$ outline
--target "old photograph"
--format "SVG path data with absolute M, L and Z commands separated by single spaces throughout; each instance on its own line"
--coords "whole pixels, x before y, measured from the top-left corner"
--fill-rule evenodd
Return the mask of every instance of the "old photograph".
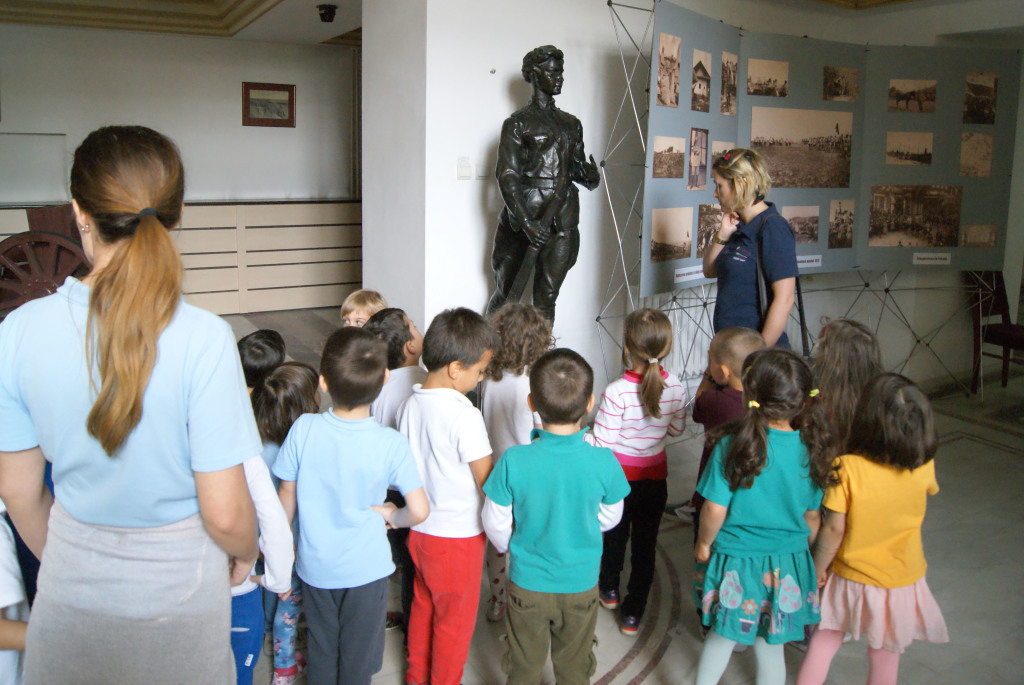
M 789 62 L 755 59 L 748 59 L 747 94 L 764 96 L 787 97 L 788 93 L 788 80 Z
M 687 186 L 687 190 L 706 190 L 708 159 L 708 129 L 691 128 L 690 141 L 689 164 Z
M 849 112 L 752 107 L 751 147 L 765 157 L 768 163 L 773 187 L 784 188 L 833 188 L 850 187 L 850 175 L 853 115 Z
M 935 112 L 936 93 L 937 81 L 931 80 L 895 79 L 890 80 L 888 96 L 888 112 L 916 112 L 931 113 Z
M 692 237 L 692 220 L 693 210 L 690 206 L 679 208 L 653 209 L 651 217 L 651 262 L 657 262 L 681 259 L 690 257 Z
M 859 85 L 859 70 L 854 68 L 831 66 L 825 66 L 823 73 L 823 99 L 829 101 L 853 102 L 857 100 Z
M 779 213 L 788 221 L 796 239 L 796 244 L 816 244 L 818 240 L 819 218 L 820 210 L 819 206 L 782 206 Z
M 686 170 L 686 138 L 660 136 L 655 136 L 653 146 L 653 178 L 683 178 Z
M 734 141 L 712 141 L 710 151 L 710 159 L 712 163 L 722 155 L 727 152 L 735 148 L 736 146 Z
M 997 74 L 993 72 L 968 72 L 966 78 L 963 124 L 994 124 L 995 120 L 997 85 Z
M 828 240 L 828 248 L 833 249 L 852 248 L 853 244 L 854 199 L 846 200 L 832 200 L 830 204 Z
M 671 107 L 678 107 L 679 93 L 681 38 L 670 34 L 661 33 L 659 43 L 659 55 L 657 89 L 657 105 Z
M 721 207 L 717 204 L 699 204 L 698 219 L 697 252 L 696 257 L 703 258 L 706 251 L 712 244 L 713 239 L 720 228 L 723 214 Z
M 985 133 L 962 132 L 961 137 L 960 175 L 968 177 L 989 177 L 991 170 L 993 147 L 993 135 Z
M 869 231 L 868 244 L 872 247 L 955 247 L 958 243 L 961 208 L 962 186 L 894 185 L 880 185 L 871 187 L 871 205 L 869 211 Z
M 997 242 L 997 230 L 995 225 L 967 225 L 962 232 L 960 245 L 963 247 L 995 247 Z
M 722 63 L 720 107 L 720 113 L 729 116 L 736 116 L 737 108 L 737 88 L 738 56 L 727 52 L 723 52 L 722 57 Z
M 931 165 L 933 152 L 933 134 L 929 132 L 899 132 L 889 131 L 886 135 L 886 164 L 893 165 Z
M 710 111 L 710 88 L 711 76 L 710 71 L 711 53 L 694 49 L 693 54 L 693 65 L 691 91 L 691 110 L 706 113 Z

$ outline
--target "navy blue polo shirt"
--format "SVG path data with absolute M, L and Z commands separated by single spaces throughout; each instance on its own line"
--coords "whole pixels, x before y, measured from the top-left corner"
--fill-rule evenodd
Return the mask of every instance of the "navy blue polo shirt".
M 794 234 L 789 224 L 778 212 L 773 203 L 766 203 L 769 207 L 749 223 L 740 223 L 715 260 L 718 288 L 717 300 L 713 318 L 714 332 L 732 326 L 741 326 L 761 331 L 762 322 L 758 314 L 757 275 L 757 233 L 761 232 L 761 254 L 764 261 L 765 280 L 768 284 L 767 301 L 769 308 L 774 297 L 770 286 L 777 281 L 798 276 Z M 789 350 L 790 344 L 784 331 L 775 346 Z

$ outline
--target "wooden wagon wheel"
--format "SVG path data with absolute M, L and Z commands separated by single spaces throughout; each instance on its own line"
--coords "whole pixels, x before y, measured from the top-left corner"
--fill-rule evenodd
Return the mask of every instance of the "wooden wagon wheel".
M 89 266 L 81 246 L 73 240 L 58 234 L 38 231 L 29 231 L 11 236 L 0 242 L 0 318 L 27 301 L 54 293 L 68 276 L 82 277 L 89 272 Z

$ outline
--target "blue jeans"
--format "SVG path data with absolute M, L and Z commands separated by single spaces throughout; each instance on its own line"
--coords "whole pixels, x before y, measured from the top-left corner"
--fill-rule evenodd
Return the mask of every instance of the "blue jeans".
M 294 570 L 291 579 L 292 595 L 286 600 L 280 600 L 275 593 L 263 590 L 263 608 L 267 629 L 273 636 L 274 661 L 273 666 L 275 670 L 289 669 L 296 666 L 295 649 L 299 616 L 301 611 L 302 593 L 301 582 Z
M 252 685 L 254 669 L 262 648 L 264 633 L 263 614 L 259 587 L 244 594 L 232 597 L 232 612 L 231 645 L 234 655 L 238 685 Z

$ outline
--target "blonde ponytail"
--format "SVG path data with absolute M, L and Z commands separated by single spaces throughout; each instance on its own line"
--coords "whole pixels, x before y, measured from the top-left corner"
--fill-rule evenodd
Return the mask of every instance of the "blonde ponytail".
M 184 174 L 177 148 L 167 138 L 148 128 L 119 126 L 100 129 L 91 133 L 76 151 L 71 176 L 72 197 L 93 221 L 100 240 L 114 249 L 110 261 L 92 276 L 85 351 L 92 377 L 93 364 L 99 367 L 99 386 L 92 380 L 97 396 L 87 420 L 87 429 L 113 457 L 142 419 L 144 394 L 157 358 L 158 339 L 175 314 L 181 296 L 182 262 L 167 229 L 179 223 L 184 189 Z

